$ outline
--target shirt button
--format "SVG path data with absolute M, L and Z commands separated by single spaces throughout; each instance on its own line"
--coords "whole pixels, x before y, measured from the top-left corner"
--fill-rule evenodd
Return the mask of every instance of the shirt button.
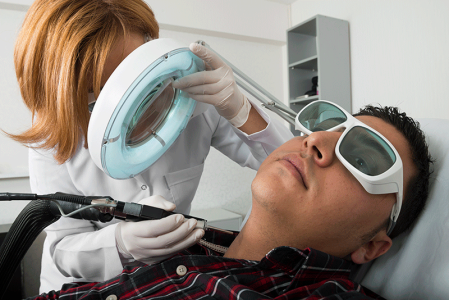
M 180 276 L 184 276 L 187 272 L 187 268 L 183 265 L 179 265 L 176 270 L 176 273 Z
M 142 185 L 141 188 L 142 190 L 146 190 L 147 189 L 147 185 Z
M 108 300 L 117 300 L 118 299 L 116 295 L 110 295 L 105 299 Z

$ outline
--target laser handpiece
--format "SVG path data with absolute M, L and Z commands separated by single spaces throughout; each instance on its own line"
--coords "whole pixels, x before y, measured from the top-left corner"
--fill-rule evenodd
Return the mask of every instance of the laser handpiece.
M 102 206 L 95 206 L 99 211 L 103 213 L 112 215 L 119 219 L 131 221 L 152 220 L 157 220 L 178 213 L 174 212 L 167 211 L 156 207 L 129 202 L 124 202 L 111 199 L 109 198 L 99 198 L 91 200 L 91 204 L 99 204 Z M 207 226 L 207 220 L 199 218 L 184 214 L 182 214 L 185 218 L 192 219 L 196 219 L 197 223 L 196 228 L 202 229 L 206 230 Z

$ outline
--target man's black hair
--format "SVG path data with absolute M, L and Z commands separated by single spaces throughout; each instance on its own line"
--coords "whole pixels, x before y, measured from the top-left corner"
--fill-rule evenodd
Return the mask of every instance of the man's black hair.
M 410 151 L 412 155 L 412 159 L 417 170 L 417 174 L 413 177 L 405 188 L 401 211 L 397 222 L 390 236 L 392 239 L 408 229 L 417 218 L 424 208 L 429 192 L 429 180 L 431 173 L 430 166 L 433 161 L 428 150 L 428 146 L 423 132 L 420 128 L 419 123 L 407 116 L 404 112 L 400 112 L 397 107 L 376 107 L 368 105 L 353 116 L 373 116 L 381 119 L 395 127 L 399 131 L 401 132 L 408 142 Z

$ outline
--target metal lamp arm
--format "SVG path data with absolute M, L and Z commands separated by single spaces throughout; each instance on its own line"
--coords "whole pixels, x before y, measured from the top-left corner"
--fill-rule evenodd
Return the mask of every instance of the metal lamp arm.
M 286 121 L 293 125 L 295 124 L 295 118 L 297 113 L 275 97 L 250 78 L 240 70 L 222 56 L 212 49 L 206 42 L 200 40 L 195 43 L 201 44 L 206 47 L 212 51 L 220 57 L 226 64 L 230 66 L 234 73 L 237 77 L 235 79 L 237 84 L 243 89 L 250 94 L 256 99 L 262 103 L 262 106 L 272 111 L 278 115 Z M 269 99 L 267 100 L 260 96 L 261 94 Z

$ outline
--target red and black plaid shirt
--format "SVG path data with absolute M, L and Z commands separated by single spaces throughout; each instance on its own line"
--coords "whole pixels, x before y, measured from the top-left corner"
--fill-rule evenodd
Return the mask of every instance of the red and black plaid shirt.
M 33 299 L 171 299 L 272 299 L 384 299 L 349 279 L 352 264 L 347 261 L 310 248 L 302 251 L 291 247 L 279 247 L 272 250 L 260 261 L 253 261 L 225 258 L 221 254 L 201 245 L 197 244 L 169 259 L 155 265 L 127 266 L 120 275 L 110 280 L 100 283 L 89 283 L 85 284 L 75 283 L 65 284 L 61 291 L 45 294 Z M 207 231 L 205 236 L 206 240 L 218 245 L 229 246 L 237 233 L 233 235 L 225 234 L 219 232 Z M 185 275 L 179 275 L 179 266 L 183 266 L 187 269 Z

